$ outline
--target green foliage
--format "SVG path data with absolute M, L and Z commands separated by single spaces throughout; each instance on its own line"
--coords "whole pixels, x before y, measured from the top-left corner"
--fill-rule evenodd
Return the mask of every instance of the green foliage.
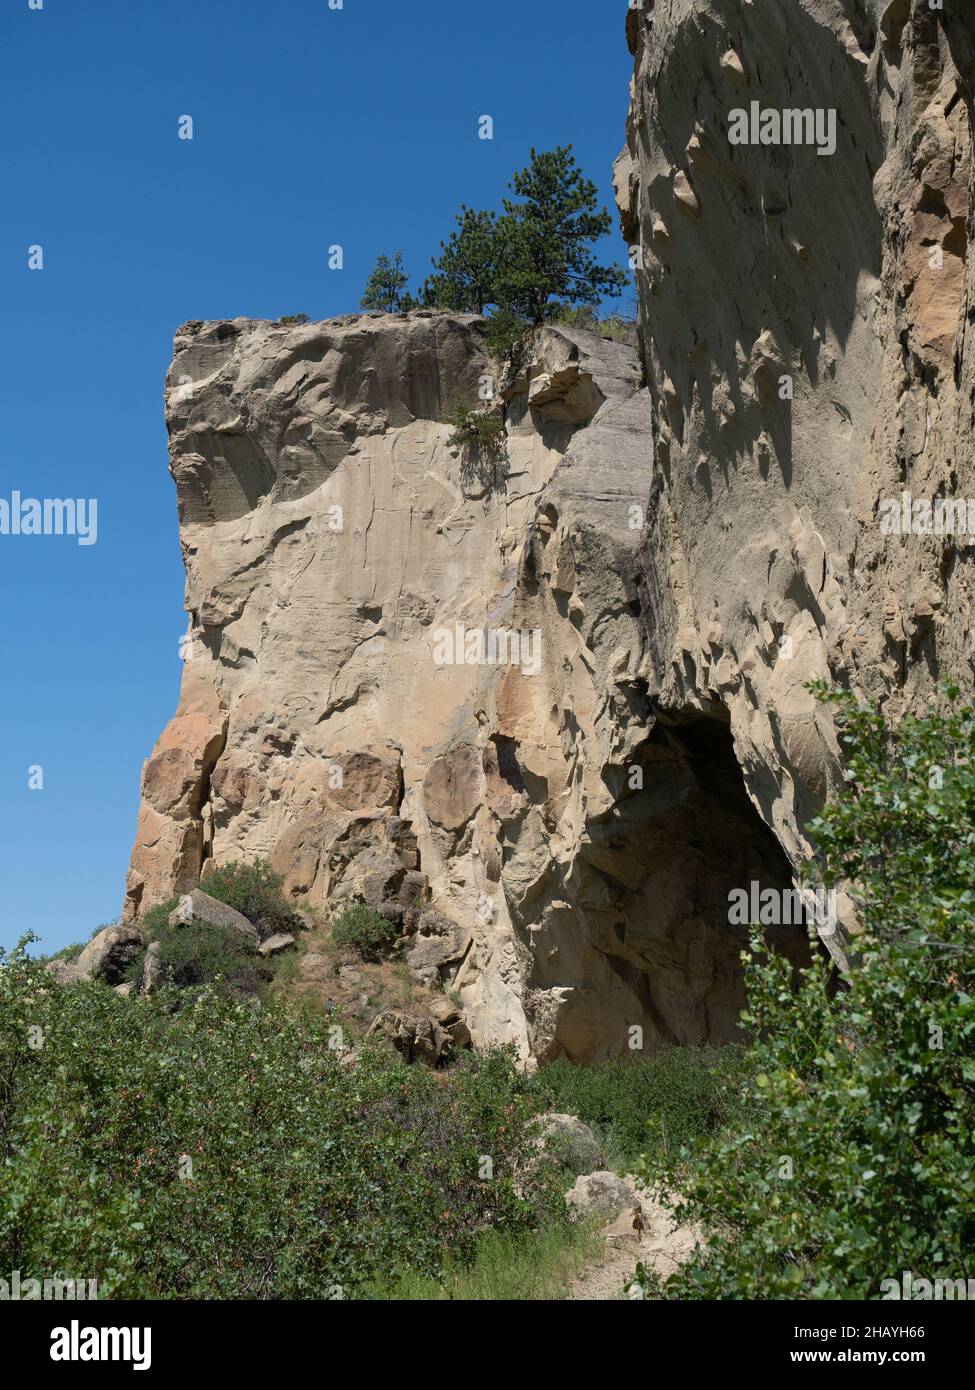
M 528 335 L 532 326 L 528 320 L 511 310 L 505 309 L 498 309 L 488 317 L 484 326 L 484 339 L 487 350 L 496 359 L 510 362 L 516 372 L 524 358 Z
M 82 952 L 86 943 L 71 943 L 55 953 L 51 958 L 69 961 L 75 960 Z
M 273 965 L 256 955 L 235 929 L 199 922 L 171 926 L 169 919 L 179 900 L 175 897 L 148 910 L 139 920 L 139 926 L 148 941 L 158 944 L 163 983 L 182 988 L 198 985 L 212 985 L 234 996 L 260 993 L 273 975 Z M 294 926 L 293 914 L 281 891 L 282 876 L 275 874 L 260 858 L 250 865 L 234 862 L 208 872 L 201 881 L 203 891 L 238 910 L 252 922 L 264 937 Z M 126 979 L 137 984 L 141 981 L 145 955 L 143 950 L 133 961 L 126 973 Z
M 502 447 L 505 436 L 505 427 L 503 418 L 498 414 L 479 411 L 463 407 L 457 407 L 449 418 L 453 429 L 446 441 L 447 447 L 457 449 L 468 448 L 485 449 L 495 451 Z
M 289 326 L 303 325 L 310 322 L 309 315 L 302 313 L 283 316 L 277 321 L 282 325 Z
M 426 306 L 482 314 L 488 304 L 496 303 L 495 277 L 497 263 L 496 216 L 493 212 L 475 211 L 462 204 L 457 220 L 458 225 L 448 242 L 441 242 L 441 255 L 432 261 L 436 273 L 426 281 L 423 291 L 423 301 Z
M 408 277 L 404 270 L 402 253 L 397 251 L 391 259 L 385 255 L 379 256 L 375 267 L 368 279 L 360 302 L 361 308 L 388 312 L 404 312 L 415 306 L 415 300 L 407 293 Z
M 611 314 L 601 318 L 593 305 L 585 304 L 574 306 L 560 303 L 551 311 L 550 318 L 554 322 L 576 327 L 592 332 L 603 338 L 626 343 L 632 346 L 637 346 L 637 327 L 635 321 L 626 319 L 620 314 Z
M 208 870 L 201 879 L 200 887 L 204 892 L 239 911 L 257 928 L 262 939 L 275 933 L 293 930 L 295 926 L 295 915 L 291 905 L 283 894 L 283 876 L 273 871 L 267 862 L 259 858 L 250 864 L 236 861 Z
M 584 177 L 575 160 L 570 145 L 546 152 L 530 151 L 530 166 L 516 173 L 509 187 L 516 197 L 503 199 L 504 214 L 498 219 L 496 236 L 498 263 L 496 282 L 497 303 L 540 325 L 548 315 L 552 298 L 570 304 L 598 304 L 603 296 L 620 294 L 628 279 L 622 267 L 598 265 L 591 244 L 609 232 L 613 221 L 605 209 L 599 212 L 596 185 Z
M 654 1153 L 668 1155 L 729 1123 L 736 1114 L 736 1092 L 743 1075 L 744 1049 L 731 1045 L 719 1048 L 667 1048 L 631 1062 L 608 1061 L 585 1067 L 562 1060 L 543 1066 L 531 1081 L 542 1109 L 576 1115 L 593 1130 L 603 1146 L 612 1167 L 628 1169 L 650 1146 Z
M 880 1298 L 882 1280 L 908 1272 L 925 1279 L 965 1277 L 975 1239 L 975 782 L 975 712 L 969 707 L 904 720 L 892 736 L 877 711 L 819 685 L 817 694 L 834 705 L 845 755 L 847 788 L 812 824 L 826 884 L 850 881 L 862 923 L 858 964 L 835 990 L 828 961 L 818 954 L 795 988 L 788 965 L 755 935 L 745 958 L 750 1007 L 743 1020 L 755 1037 L 743 1099 L 747 1121 L 670 1164 L 649 1157 L 643 1169 L 650 1180 L 660 1179 L 686 1203 L 683 1215 L 702 1224 L 705 1248 L 666 1285 L 670 1296 L 714 1298 Z
M 447 447 L 459 450 L 461 454 L 461 480 L 466 489 L 475 486 L 485 490 L 502 490 L 507 476 L 507 438 L 503 416 L 496 413 L 475 410 L 460 406 L 449 417 L 453 428 L 446 441 Z
M 551 1223 L 560 1203 L 549 1169 L 533 1166 L 532 1099 L 508 1052 L 466 1058 L 445 1077 L 405 1064 L 390 1049 L 365 1047 L 353 1067 L 339 1066 L 327 1023 L 294 1015 L 272 1003 L 259 1009 L 206 990 L 188 990 L 177 1013 L 165 995 L 128 999 L 92 984 L 59 987 L 21 948 L 0 957 L 0 1268 L 21 1270 L 22 1277 L 98 1277 L 104 1293 L 119 1298 L 345 1298 L 407 1269 L 435 1277 L 449 1260 L 469 1260 L 483 1230 L 521 1234 Z M 493 1160 L 493 1178 L 482 1178 L 481 1155 Z
M 155 940 L 160 930 L 167 926 L 169 917 L 178 905 L 179 897 L 173 897 L 147 910 L 139 919 L 139 926 L 148 940 Z
M 237 930 L 206 923 L 194 922 L 186 925 L 163 925 L 150 938 L 159 945 L 159 958 L 164 982 L 181 988 L 207 984 L 234 995 L 257 994 L 273 976 L 272 966 L 249 948 Z M 133 963 L 127 976 L 134 981 L 141 979 L 141 961 Z
M 476 1239 L 473 1257 L 469 1262 L 449 1259 L 439 1280 L 409 1272 L 392 1284 L 381 1285 L 373 1292 L 375 1297 L 405 1301 L 546 1301 L 566 1298 L 572 1279 L 597 1261 L 606 1244 L 599 1228 L 603 1220 L 553 1224 L 537 1232 L 513 1235 L 493 1230 L 485 1231 Z
M 388 952 L 399 933 L 397 927 L 375 910 L 359 900 L 346 905 L 330 924 L 333 938 L 337 945 L 350 947 L 359 953 L 364 960 L 378 960 Z
M 486 347 L 499 360 L 512 357 L 524 340 L 526 329 L 576 305 L 596 306 L 604 296 L 618 296 L 628 279 L 622 267 L 598 265 L 591 245 L 609 231 L 613 222 L 607 210 L 599 210 L 596 185 L 582 175 L 569 145 L 546 152 L 531 150 L 529 166 L 513 175 L 501 214 L 462 206 L 454 229 L 432 261 L 433 273 L 423 285 L 420 302 L 427 307 L 482 314 L 490 311 L 485 331 Z M 408 280 L 398 251 L 393 258 L 380 256 L 360 302 L 363 308 L 391 312 L 415 309 L 418 302 L 407 291 Z M 620 341 L 632 341 L 633 327 L 618 315 L 597 321 L 596 331 Z

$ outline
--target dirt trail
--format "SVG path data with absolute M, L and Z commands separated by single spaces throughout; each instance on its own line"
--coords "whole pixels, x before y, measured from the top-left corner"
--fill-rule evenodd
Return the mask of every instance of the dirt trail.
M 601 1254 L 590 1267 L 574 1279 L 568 1296 L 570 1300 L 610 1300 L 628 1298 L 622 1287 L 633 1275 L 636 1265 L 641 1262 L 665 1279 L 687 1257 L 695 1244 L 694 1230 L 688 1226 L 674 1227 L 674 1215 L 643 1193 L 639 1199 L 645 1225 L 638 1240 L 617 1240 L 605 1242 Z

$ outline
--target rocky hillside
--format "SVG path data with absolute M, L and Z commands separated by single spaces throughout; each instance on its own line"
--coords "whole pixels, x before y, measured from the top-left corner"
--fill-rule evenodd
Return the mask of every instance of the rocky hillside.
M 882 699 L 896 716 L 947 676 L 972 687 L 973 590 L 964 535 L 884 533 L 877 518 L 884 498 L 973 497 L 972 24 L 916 5 L 828 0 L 649 0 L 626 21 L 635 70 L 627 147 L 616 166 L 623 232 L 638 264 L 641 351 L 572 328 L 543 328 L 520 364 L 504 371 L 485 354 L 482 319 L 442 313 L 355 315 L 314 324 L 188 323 L 179 331 L 165 396 L 190 618 L 180 705 L 148 762 L 125 907 L 127 918 L 197 884 L 204 862 L 268 857 L 294 896 L 317 907 L 358 895 L 402 928 L 410 972 L 460 998 L 475 1044 L 513 1040 L 524 1055 L 592 1060 L 648 1045 L 730 1039 L 739 1007 L 741 929 L 728 925 L 728 892 L 747 885 L 789 886 L 810 854 L 802 826 L 838 778 L 835 734 L 803 683 L 820 674 Z M 836 150 L 730 143 L 728 111 L 759 106 L 833 109 Z M 504 423 L 500 433 L 464 441 L 450 417 L 479 406 Z M 783 949 L 800 959 L 805 936 L 782 931 Z

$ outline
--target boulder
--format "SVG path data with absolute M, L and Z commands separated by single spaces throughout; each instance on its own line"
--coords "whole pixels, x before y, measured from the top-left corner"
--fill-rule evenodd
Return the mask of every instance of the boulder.
M 607 1169 L 578 1176 L 571 1190 L 566 1195 L 565 1200 L 575 1217 L 600 1216 L 613 1221 L 622 1213 L 640 1205 L 637 1192 L 631 1184 Z
M 55 958 L 47 963 L 46 969 L 59 984 L 72 984 L 80 982 L 88 978 L 87 974 L 79 969 L 77 960 L 69 960 L 62 958 Z
M 157 990 L 164 981 L 164 971 L 159 942 L 153 942 L 148 946 L 144 960 L 140 989 L 143 994 L 148 995 Z
M 75 963 L 81 976 L 101 978 L 111 985 L 122 983 L 124 974 L 135 958 L 146 947 L 146 938 L 139 929 L 128 923 L 108 926 L 96 934 L 83 950 Z
M 295 937 L 287 933 L 277 933 L 266 939 L 258 948 L 258 952 L 261 956 L 266 957 L 277 954 L 295 945 Z
M 438 994 L 427 1005 L 428 1011 L 435 1020 L 443 1026 L 447 1027 L 461 1018 L 461 1010 L 446 994 Z
M 317 952 L 308 952 L 301 958 L 300 967 L 301 975 L 303 980 L 320 983 L 324 983 L 328 977 L 330 963 L 328 957 Z
M 540 1135 L 539 1143 L 546 1148 L 574 1174 L 585 1174 L 603 1166 L 606 1160 L 603 1150 L 591 1129 L 575 1116 L 551 1111 L 539 1117 Z
M 374 1019 L 368 1031 L 368 1036 L 386 1036 L 407 1061 L 419 1060 L 431 1067 L 436 1067 L 451 1051 L 451 1040 L 449 1034 L 432 1018 L 391 1009 L 382 1012 Z
M 255 926 L 240 912 L 199 889 L 195 889 L 181 896 L 177 906 L 170 915 L 169 921 L 171 925 L 178 926 L 200 923 L 236 930 L 251 949 L 258 950 L 259 935 Z
M 417 920 L 416 931 L 406 955 L 406 962 L 414 977 L 435 978 L 448 967 L 461 961 L 471 945 L 472 933 L 469 929 L 463 928 L 441 912 L 434 910 L 423 911 Z

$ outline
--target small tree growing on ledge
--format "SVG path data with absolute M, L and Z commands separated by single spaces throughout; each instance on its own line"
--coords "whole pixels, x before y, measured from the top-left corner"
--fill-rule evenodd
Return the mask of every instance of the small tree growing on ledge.
M 407 292 L 408 276 L 404 270 L 402 252 L 396 252 L 391 260 L 387 255 L 379 255 L 375 267 L 368 279 L 360 302 L 361 308 L 386 312 L 405 312 L 415 306 L 415 299 Z

